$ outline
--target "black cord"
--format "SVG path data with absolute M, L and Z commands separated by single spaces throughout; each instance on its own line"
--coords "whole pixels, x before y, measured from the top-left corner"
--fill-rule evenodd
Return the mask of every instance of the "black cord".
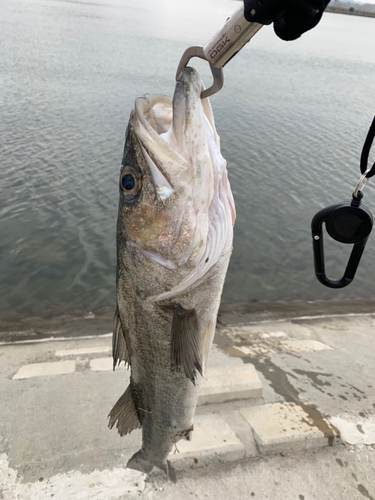
M 367 171 L 368 161 L 369 155 L 372 144 L 375 137 L 375 116 L 368 132 L 363 148 L 361 155 L 360 165 L 361 173 L 363 174 Z M 366 178 L 369 178 L 375 175 L 375 161 L 368 173 L 367 172 Z

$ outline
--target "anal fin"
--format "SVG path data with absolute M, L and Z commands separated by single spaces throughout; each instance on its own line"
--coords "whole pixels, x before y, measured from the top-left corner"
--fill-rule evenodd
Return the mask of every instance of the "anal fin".
M 179 372 L 183 369 L 187 377 L 195 384 L 196 370 L 202 375 L 202 348 L 199 336 L 198 321 L 195 309 L 186 309 L 177 302 L 174 305 L 174 311 L 171 334 L 171 367 L 172 371 Z
M 129 353 L 126 347 L 125 338 L 122 326 L 117 307 L 116 308 L 114 319 L 114 324 L 112 342 L 113 369 L 114 371 L 117 364 L 118 367 L 123 360 L 126 363 L 130 364 L 130 360 Z
M 109 420 L 108 426 L 112 429 L 112 428 L 117 421 L 116 429 L 117 428 L 120 435 L 123 436 L 129 433 L 133 430 L 141 427 L 134 402 L 132 392 L 130 384 L 124 394 L 120 398 L 115 405 L 108 416 Z

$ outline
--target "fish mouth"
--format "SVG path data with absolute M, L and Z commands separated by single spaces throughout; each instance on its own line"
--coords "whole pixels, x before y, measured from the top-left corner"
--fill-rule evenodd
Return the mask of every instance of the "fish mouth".
M 152 174 L 156 192 L 166 191 L 170 194 L 188 182 L 201 176 L 201 167 L 204 162 L 209 163 L 207 157 L 208 153 L 207 146 L 220 150 L 220 139 L 216 131 L 212 110 L 208 99 L 201 100 L 201 96 L 204 86 L 199 75 L 196 70 L 190 67 L 186 67 L 182 70 L 176 83 L 173 99 L 165 96 L 154 94 L 147 94 L 143 97 L 136 100 L 133 118 L 134 129 L 138 138 Z
M 192 68 L 186 67 L 181 72 L 176 82 L 175 90 L 173 98 L 173 118 L 169 131 L 162 135 L 165 141 L 169 143 L 174 149 L 178 151 L 184 156 L 186 156 L 188 146 L 186 143 L 187 136 L 189 135 L 189 128 L 201 125 L 194 122 L 194 118 L 198 111 L 198 107 L 201 106 L 201 93 L 204 88 L 203 84 L 197 72 Z
M 173 100 L 164 96 L 149 94 L 141 98 L 137 99 L 133 116 L 134 129 L 151 172 L 157 198 L 164 200 L 174 193 L 182 193 L 190 210 L 195 214 L 195 233 L 187 251 L 191 256 L 186 253 L 172 262 L 156 252 L 147 252 L 148 257 L 170 269 L 178 269 L 188 263 L 190 272 L 184 275 L 179 284 L 170 290 L 151 297 L 150 300 L 157 301 L 180 295 L 198 284 L 216 264 L 226 248 L 232 241 L 232 232 L 235 216 L 234 202 L 227 177 L 226 162 L 220 152 L 220 140 L 216 130 L 211 106 L 208 99 L 201 99 L 201 94 L 204 87 L 199 74 L 192 68 L 186 67 L 181 72 L 176 83 Z M 184 200 L 179 205 L 183 211 Z
M 189 173 L 193 176 L 197 173 L 200 161 L 203 161 L 196 152 L 204 152 L 205 147 L 205 143 L 214 143 L 217 148 L 220 148 L 220 140 L 215 128 L 213 114 L 208 99 L 201 99 L 201 94 L 204 89 L 203 83 L 199 75 L 196 70 L 190 67 L 185 67 L 181 72 L 176 82 L 175 90 L 173 98 L 173 111 L 171 125 L 168 131 L 160 136 L 183 157 L 191 159 L 191 164 L 192 168 Z

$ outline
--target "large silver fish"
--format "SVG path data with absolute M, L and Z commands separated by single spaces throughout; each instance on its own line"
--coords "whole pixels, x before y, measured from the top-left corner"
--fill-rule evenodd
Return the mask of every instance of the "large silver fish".
M 131 368 L 130 385 L 111 411 L 109 423 L 111 429 L 115 423 L 121 436 L 142 426 L 142 448 L 129 461 L 127 466 L 148 473 L 156 465 L 173 480 L 174 472 L 167 458 L 173 447 L 181 438 L 190 439 L 201 377 L 205 373 L 209 351 L 213 339 L 222 289 L 231 253 L 235 212 L 233 199 L 210 104 L 208 100 L 199 98 L 204 87 L 198 74 L 193 68 L 184 68 L 177 82 L 173 99 L 160 95 L 150 94 L 136 100 L 128 126 L 120 176 L 120 195 L 117 232 L 117 307 L 113 340 L 114 366 L 124 360 Z

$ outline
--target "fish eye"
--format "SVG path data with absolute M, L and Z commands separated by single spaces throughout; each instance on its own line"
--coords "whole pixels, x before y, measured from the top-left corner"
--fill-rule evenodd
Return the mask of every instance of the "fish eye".
M 129 165 L 124 165 L 121 170 L 120 181 L 120 187 L 124 197 L 124 200 L 129 203 L 132 203 L 136 201 L 140 193 L 142 185 L 142 181 L 140 173 L 136 169 Z
M 136 181 L 134 175 L 130 173 L 126 173 L 122 178 L 122 187 L 125 191 L 130 192 L 134 189 L 136 185 Z

